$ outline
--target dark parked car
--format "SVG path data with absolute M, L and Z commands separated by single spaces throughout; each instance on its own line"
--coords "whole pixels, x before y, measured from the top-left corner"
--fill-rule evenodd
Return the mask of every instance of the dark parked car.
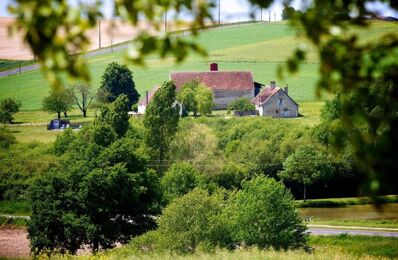
M 47 127 L 48 130 L 63 129 L 70 127 L 70 122 L 69 120 L 65 120 L 53 119 Z

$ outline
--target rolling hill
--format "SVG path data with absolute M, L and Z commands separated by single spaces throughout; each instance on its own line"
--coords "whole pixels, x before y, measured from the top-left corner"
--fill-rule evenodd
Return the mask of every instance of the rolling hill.
M 129 64 L 129 68 L 133 71 L 133 75 L 136 86 L 141 95 L 154 86 L 168 79 L 168 75 L 170 71 L 208 70 L 208 63 L 217 62 L 220 70 L 251 70 L 256 81 L 264 83 L 275 80 L 281 85 L 289 84 L 289 91 L 292 97 L 299 102 L 317 100 L 314 89 L 317 80 L 318 66 L 318 59 L 315 51 L 312 47 L 308 56 L 308 62 L 302 65 L 299 74 L 289 76 L 280 81 L 277 77 L 277 69 L 291 53 L 297 45 L 304 41 L 295 38 L 295 33 L 287 24 L 279 23 L 272 24 L 265 23 L 261 24 L 252 24 L 209 30 L 202 33 L 197 40 L 209 51 L 209 57 L 203 58 L 192 54 L 183 64 L 174 65 L 172 58 L 163 60 L 153 57 L 148 57 L 146 69 Z M 40 71 L 31 71 L 22 74 L 0 78 L 0 99 L 7 97 L 12 97 L 22 102 L 22 110 L 35 110 L 40 109 L 42 99 L 48 92 L 50 88 Z M 124 51 L 116 51 L 89 58 L 88 60 L 92 76 L 92 83 L 94 90 L 98 88 L 103 73 L 107 64 L 113 61 L 121 63 L 125 62 L 123 57 Z M 383 33 L 398 30 L 398 24 L 378 21 L 372 23 L 371 27 L 362 33 L 365 40 L 371 40 L 378 39 Z

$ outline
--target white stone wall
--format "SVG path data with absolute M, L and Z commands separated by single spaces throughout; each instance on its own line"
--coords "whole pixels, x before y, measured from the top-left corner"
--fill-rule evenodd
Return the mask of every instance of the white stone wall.
M 146 106 L 144 105 L 138 105 L 138 114 L 145 114 Z
M 213 109 L 218 110 L 226 109 L 228 104 L 237 98 L 244 97 L 248 98 L 250 100 L 254 98 L 254 89 L 252 90 L 238 90 L 218 91 L 214 91 L 214 101 L 215 105 Z

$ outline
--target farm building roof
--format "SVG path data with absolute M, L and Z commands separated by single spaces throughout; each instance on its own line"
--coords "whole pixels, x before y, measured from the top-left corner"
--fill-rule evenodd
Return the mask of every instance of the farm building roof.
M 273 88 L 269 86 L 266 86 L 265 88 L 261 90 L 261 91 L 257 96 L 253 98 L 252 102 L 256 105 L 260 105 L 264 103 L 268 98 L 272 96 L 280 90 L 280 88 L 279 87 L 275 87 Z
M 252 103 L 256 105 L 257 106 L 264 104 L 268 99 L 274 95 L 280 90 L 284 91 L 284 90 L 278 87 L 272 87 L 268 85 L 260 91 L 260 92 L 257 96 L 252 99 Z M 287 97 L 294 103 L 298 106 L 300 106 L 286 93 L 288 92 L 285 92 Z
M 254 90 L 254 83 L 252 73 L 248 71 L 209 71 L 205 72 L 170 72 L 170 79 L 175 83 L 177 90 L 184 84 L 193 80 L 198 80 L 198 81 L 214 90 Z

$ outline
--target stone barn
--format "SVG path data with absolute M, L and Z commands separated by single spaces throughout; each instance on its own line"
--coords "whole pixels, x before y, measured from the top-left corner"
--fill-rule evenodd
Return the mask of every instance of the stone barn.
M 214 101 L 215 105 L 214 109 L 226 109 L 229 103 L 239 97 L 245 97 L 252 100 L 256 93 L 262 85 L 254 82 L 252 74 L 250 71 L 219 71 L 217 62 L 210 64 L 210 71 L 200 72 L 170 72 L 170 80 L 172 80 L 176 86 L 177 90 L 181 88 L 185 83 L 196 80 L 200 82 L 213 90 L 214 94 Z
M 288 118 L 291 117 L 298 117 L 298 109 L 299 105 L 288 95 L 288 89 L 287 85 L 284 89 L 277 87 L 275 81 L 271 81 L 269 86 L 267 86 L 261 90 L 261 91 L 253 100 L 254 105 L 255 103 L 256 108 L 259 112 L 259 116 L 267 116 Z

